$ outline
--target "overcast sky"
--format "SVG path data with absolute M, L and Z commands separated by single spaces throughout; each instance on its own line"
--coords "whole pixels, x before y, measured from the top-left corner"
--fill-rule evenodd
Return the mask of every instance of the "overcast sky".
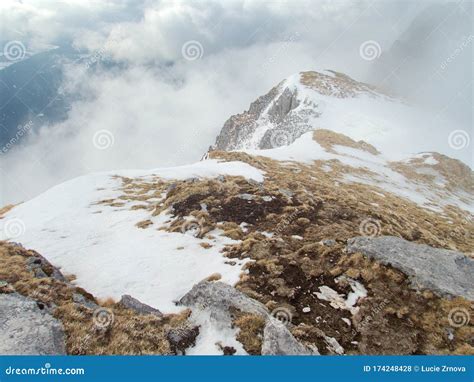
M 446 53 L 433 57 L 436 45 L 460 47 L 462 37 L 468 38 L 454 66 L 442 74 L 450 86 L 448 91 L 440 90 L 434 98 L 432 86 L 438 79 L 424 80 L 429 86 L 422 98 L 430 101 L 422 107 L 444 104 L 446 117 L 456 119 L 472 138 L 472 95 L 472 64 L 472 4 L 468 1 L 323 1 L 180 1 L 116 0 L 22 1 L 1 0 L 0 5 L 0 42 L 20 41 L 31 51 L 66 43 L 95 55 L 100 59 L 107 57 L 122 65 L 114 70 L 100 70 L 92 74 L 80 65 L 68 67 L 68 76 L 64 86 L 67 91 L 81 96 L 73 105 L 67 120 L 54 126 L 46 127 L 1 158 L 3 190 L 3 202 L 24 200 L 61 181 L 92 171 L 126 168 L 151 168 L 197 161 L 214 139 L 227 118 L 248 108 L 250 103 L 290 74 L 305 70 L 332 69 L 346 73 L 359 80 L 378 80 L 381 86 L 392 87 L 403 93 L 413 81 L 406 73 L 426 73 L 441 65 Z M 407 36 L 408 29 L 411 40 L 422 41 L 427 52 L 411 67 L 386 80 L 375 75 L 374 62 L 360 58 L 360 45 L 366 41 L 377 41 L 386 66 L 396 68 L 402 63 L 404 52 L 393 48 L 395 42 Z M 427 19 L 424 28 L 413 28 L 413 21 L 427 8 L 445 3 L 454 12 L 440 18 Z M 113 145 L 108 150 L 97 150 L 91 139 L 104 128 L 113 135 L 101 137 L 105 142 L 113 140 Z M 473 154 L 453 152 L 467 163 Z M 462 100 L 454 98 L 462 91 Z

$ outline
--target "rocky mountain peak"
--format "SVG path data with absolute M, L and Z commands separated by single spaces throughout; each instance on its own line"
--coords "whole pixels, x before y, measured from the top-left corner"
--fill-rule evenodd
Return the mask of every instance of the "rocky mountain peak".
M 304 133 L 315 129 L 318 125 L 328 103 L 333 99 L 355 98 L 362 95 L 374 97 L 383 96 L 372 86 L 355 80 L 344 74 L 332 71 L 323 72 L 307 71 L 293 75 L 282 81 L 267 93 L 251 103 L 249 109 L 240 114 L 232 116 L 226 121 L 212 149 L 222 150 L 257 149 L 268 149 L 290 144 Z

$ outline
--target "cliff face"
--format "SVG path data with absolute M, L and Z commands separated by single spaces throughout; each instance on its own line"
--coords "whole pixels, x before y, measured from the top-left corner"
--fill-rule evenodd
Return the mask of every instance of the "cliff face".
M 290 144 L 304 133 L 317 128 L 327 128 L 325 120 L 321 118 L 325 112 L 330 115 L 334 112 L 332 105 L 340 104 L 341 100 L 350 98 L 364 100 L 369 97 L 375 102 L 381 102 L 390 103 L 389 98 L 378 92 L 371 86 L 354 80 L 343 74 L 329 71 L 325 73 L 311 72 L 303 72 L 292 76 L 282 82 L 252 103 L 247 111 L 230 117 L 225 123 L 219 135 L 213 148 L 217 150 L 262 149 L 268 149 Z M 328 104 L 332 107 L 327 108 Z

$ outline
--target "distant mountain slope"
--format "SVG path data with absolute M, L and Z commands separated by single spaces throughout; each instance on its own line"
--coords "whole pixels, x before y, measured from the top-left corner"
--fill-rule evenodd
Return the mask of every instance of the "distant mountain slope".
M 26 137 L 28 133 L 39 130 L 42 126 L 59 122 L 65 120 L 72 103 L 81 96 L 65 90 L 67 86 L 66 72 L 69 66 L 76 65 L 79 69 L 93 71 L 99 69 L 109 69 L 116 64 L 109 61 L 95 53 L 88 53 L 77 51 L 69 46 L 65 46 L 36 54 L 19 62 L 14 63 L 0 71 L 0 148 L 13 146 Z M 11 146 L 6 146 L 9 142 Z
M 212 149 L 220 150 L 267 149 L 287 145 L 306 132 L 317 129 L 327 129 L 347 135 L 356 140 L 363 140 L 378 147 L 388 158 L 398 160 L 422 151 L 432 151 L 433 146 L 447 145 L 447 137 L 433 136 L 432 132 L 442 121 L 433 121 L 432 116 L 419 111 L 402 100 L 389 96 L 369 85 L 357 81 L 343 74 L 330 71 L 322 72 L 302 72 L 289 77 L 252 103 L 247 111 L 230 117 L 225 123 Z M 421 138 L 430 136 L 429 140 Z
M 64 64 L 77 58 L 74 53 L 69 50 L 59 48 L 37 54 L 25 60 L 11 65 L 0 71 L 0 146 L 4 146 L 13 138 L 21 139 L 29 131 L 25 131 L 20 135 L 21 127 L 27 125 L 26 130 L 37 129 L 43 124 L 56 122 L 66 118 L 68 107 L 68 101 L 60 90 L 63 79 Z

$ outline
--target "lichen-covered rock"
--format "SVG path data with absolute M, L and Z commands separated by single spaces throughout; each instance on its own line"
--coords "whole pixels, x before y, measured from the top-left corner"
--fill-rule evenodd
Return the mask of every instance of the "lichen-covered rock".
M 347 249 L 349 253 L 359 252 L 384 264 L 389 264 L 405 273 L 410 277 L 413 287 L 417 289 L 430 289 L 442 295 L 460 296 L 474 301 L 474 260 L 459 252 L 431 247 L 427 245 L 413 243 L 397 237 L 387 236 L 379 237 L 356 237 L 348 240 Z
M 0 294 L 0 354 L 21 355 L 58 355 L 66 353 L 65 347 L 64 332 L 62 325 L 59 321 L 44 310 L 40 309 L 35 301 L 15 293 L 10 294 Z

